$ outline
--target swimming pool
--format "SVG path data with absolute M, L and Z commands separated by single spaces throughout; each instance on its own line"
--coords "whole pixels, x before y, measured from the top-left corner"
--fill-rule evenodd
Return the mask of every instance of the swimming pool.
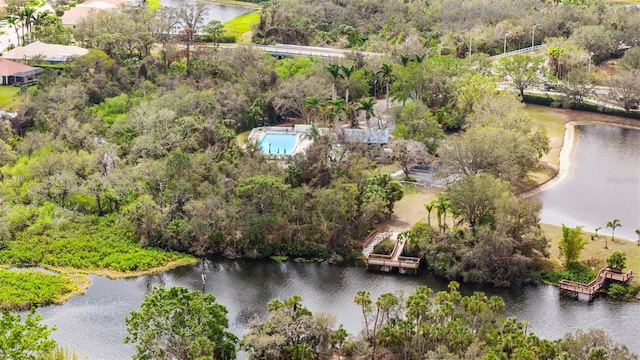
M 294 150 L 295 146 L 297 142 L 298 134 L 265 133 L 265 134 L 259 144 L 260 149 L 262 154 L 270 154 L 291 155 Z

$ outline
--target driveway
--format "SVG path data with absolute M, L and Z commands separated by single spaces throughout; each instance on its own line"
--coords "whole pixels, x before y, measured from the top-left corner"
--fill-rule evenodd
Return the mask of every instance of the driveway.
M 446 187 L 446 182 L 442 179 L 436 179 L 435 174 L 436 168 L 424 165 L 417 165 L 412 168 L 409 174 L 411 177 L 415 178 L 416 182 L 421 184 L 426 187 L 435 187 L 442 188 Z M 401 171 L 394 174 L 394 176 L 400 178 L 405 174 Z

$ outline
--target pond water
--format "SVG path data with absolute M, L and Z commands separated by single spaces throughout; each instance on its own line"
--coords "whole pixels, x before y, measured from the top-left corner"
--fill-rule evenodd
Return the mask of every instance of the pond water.
M 584 226 L 585 231 L 593 232 L 596 227 L 602 227 L 600 234 L 611 235 L 611 229 L 606 228 L 607 222 L 618 218 L 622 226 L 615 231 L 616 237 L 632 240 L 638 240 L 634 230 L 640 228 L 640 131 L 613 126 L 601 125 L 575 126 L 574 149 L 572 154 L 567 178 L 537 195 L 544 205 L 540 215 L 542 222 L 559 225 L 563 223 L 568 226 L 574 227 L 579 225 Z
M 253 10 L 254 9 L 239 6 L 227 5 L 206 1 L 202 1 L 208 11 L 205 17 L 204 25 L 205 25 L 212 20 L 217 20 L 223 23 Z M 160 0 L 160 5 L 164 7 L 179 7 L 184 4 L 188 4 L 192 5 L 197 2 L 194 0 Z
M 220 303 L 227 307 L 231 331 L 240 336 L 246 331 L 249 322 L 254 316 L 266 314 L 266 303 L 273 298 L 285 298 L 297 293 L 303 297 L 303 304 L 313 311 L 325 311 L 336 315 L 338 324 L 343 324 L 350 333 L 356 333 L 362 326 L 361 312 L 352 300 L 358 290 L 369 290 L 374 298 L 385 292 L 411 291 L 420 285 L 426 285 L 437 291 L 446 289 L 446 282 L 423 272 L 417 276 L 401 276 L 369 272 L 362 266 L 339 266 L 324 264 L 277 263 L 270 261 L 216 260 L 139 278 L 111 280 L 92 275 L 92 284 L 85 295 L 75 297 L 63 305 L 40 308 L 46 324 L 58 326 L 53 336 L 61 345 L 74 349 L 92 359 L 130 359 L 136 348 L 121 341 L 127 334 L 124 320 L 131 310 L 138 309 L 146 293 L 155 286 L 185 286 L 191 289 L 201 289 L 201 273 L 207 274 L 206 292 L 214 294 Z M 571 226 L 584 225 L 590 232 L 594 226 L 602 226 L 615 217 L 620 219 L 624 227 L 616 230 L 616 235 L 633 239 L 633 229 L 640 227 L 639 162 L 640 132 L 607 126 L 586 126 L 577 128 L 576 146 L 569 178 L 537 195 L 544 201 L 542 220 L 551 223 L 564 223 Z M 460 288 L 463 293 L 479 290 L 504 297 L 507 304 L 505 314 L 529 321 L 532 331 L 544 338 L 554 339 L 579 329 L 602 328 L 614 339 L 625 344 L 634 352 L 640 353 L 640 339 L 635 331 L 640 323 L 640 303 L 615 303 L 600 299 L 592 303 L 559 298 L 558 288 L 543 285 L 518 289 L 483 289 L 467 286 Z
M 58 326 L 53 336 L 62 345 L 73 348 L 92 359 L 129 359 L 135 351 L 133 346 L 123 344 L 122 340 L 127 334 L 124 320 L 131 310 L 137 309 L 147 291 L 157 285 L 172 286 L 179 285 L 201 290 L 201 273 L 207 274 L 206 292 L 215 295 L 218 302 L 227 307 L 231 331 L 240 336 L 246 331 L 248 323 L 254 316 L 266 314 L 266 303 L 273 298 L 285 298 L 294 294 L 300 294 L 306 307 L 313 311 L 325 311 L 336 315 L 338 324 L 343 324 L 350 333 L 355 334 L 362 328 L 362 317 L 359 307 L 352 302 L 357 290 L 369 290 L 375 299 L 382 293 L 399 291 L 410 292 L 420 285 L 425 285 L 437 291 L 446 289 L 446 282 L 423 273 L 417 276 L 407 276 L 369 272 L 362 266 L 342 266 L 323 264 L 278 263 L 271 261 L 216 260 L 176 269 L 159 274 L 130 279 L 110 280 L 104 277 L 92 276 L 92 284 L 85 295 L 75 297 L 65 304 L 40 309 L 46 324 Z M 507 304 L 505 314 L 529 321 L 532 331 L 545 338 L 558 338 L 569 332 L 579 329 L 602 328 L 611 336 L 630 347 L 635 353 L 640 353 L 640 342 L 634 330 L 640 322 L 640 303 L 613 303 L 602 299 L 591 303 L 560 298 L 556 287 L 545 285 L 520 289 L 481 289 L 489 294 L 503 296 Z M 461 291 L 468 294 L 480 288 L 462 286 Z

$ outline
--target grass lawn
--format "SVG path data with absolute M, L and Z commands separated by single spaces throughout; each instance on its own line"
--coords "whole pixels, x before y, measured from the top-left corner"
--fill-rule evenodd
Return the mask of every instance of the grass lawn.
M 20 91 L 20 87 L 14 86 L 0 86 L 0 109 L 7 110 L 11 111 L 16 110 L 21 100 L 21 97 L 15 95 Z
M 625 271 L 631 270 L 636 274 L 640 273 L 640 248 L 635 241 L 630 241 L 622 239 L 616 239 L 611 242 L 611 236 L 610 229 L 602 229 L 599 233 L 597 238 L 588 242 L 580 256 L 580 261 L 595 260 L 598 269 L 606 265 L 606 259 L 615 251 L 620 251 L 626 253 L 627 258 Z M 545 233 L 550 238 L 550 259 L 556 266 L 560 267 L 561 261 L 559 257 L 559 250 L 558 245 L 562 235 L 562 227 L 548 224 L 542 224 L 541 226 Z M 640 277 L 636 276 L 630 281 L 634 286 L 640 286 Z M 585 238 L 590 239 L 594 233 L 588 232 L 583 232 Z M 604 249 L 605 241 L 605 237 L 607 240 L 607 245 L 608 249 Z
M 148 6 L 149 11 L 153 12 L 159 8 L 160 8 L 161 4 L 160 4 L 159 0 L 146 0 L 147 8 Z
M 258 24 L 260 20 L 260 16 L 259 11 L 254 11 L 241 15 L 229 21 L 224 23 L 224 31 L 226 34 L 234 36 L 236 38 L 236 42 L 242 42 L 243 38 L 243 34 L 250 32 L 254 24 Z

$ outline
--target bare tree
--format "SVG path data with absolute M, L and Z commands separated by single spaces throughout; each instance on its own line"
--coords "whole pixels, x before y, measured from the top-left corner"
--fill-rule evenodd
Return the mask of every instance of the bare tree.
M 618 72 L 616 75 L 609 79 L 608 83 L 609 87 L 609 96 L 616 101 L 628 112 L 633 108 L 637 108 L 638 104 L 640 101 L 640 83 L 636 80 L 640 78 L 640 71 L 636 70 L 632 71 L 627 71 L 623 70 Z
M 161 45 L 161 53 L 163 65 L 166 68 L 169 64 L 167 58 L 168 46 L 171 40 L 175 37 L 180 20 L 179 19 L 179 9 L 171 7 L 161 7 L 155 11 L 155 18 L 152 27 L 152 34 Z
M 187 63 L 187 73 L 190 74 L 191 70 L 191 47 L 197 38 L 197 36 L 204 24 L 205 17 L 208 13 L 208 10 L 203 2 L 198 2 L 194 5 L 183 5 L 178 8 L 178 21 L 182 28 L 179 34 L 180 39 L 184 44 Z
M 425 163 L 429 161 L 430 156 L 425 145 L 418 141 L 413 140 L 397 139 L 392 143 L 393 155 L 393 162 L 401 168 L 405 175 L 405 177 L 409 177 L 409 174 L 412 167 L 420 163 Z

